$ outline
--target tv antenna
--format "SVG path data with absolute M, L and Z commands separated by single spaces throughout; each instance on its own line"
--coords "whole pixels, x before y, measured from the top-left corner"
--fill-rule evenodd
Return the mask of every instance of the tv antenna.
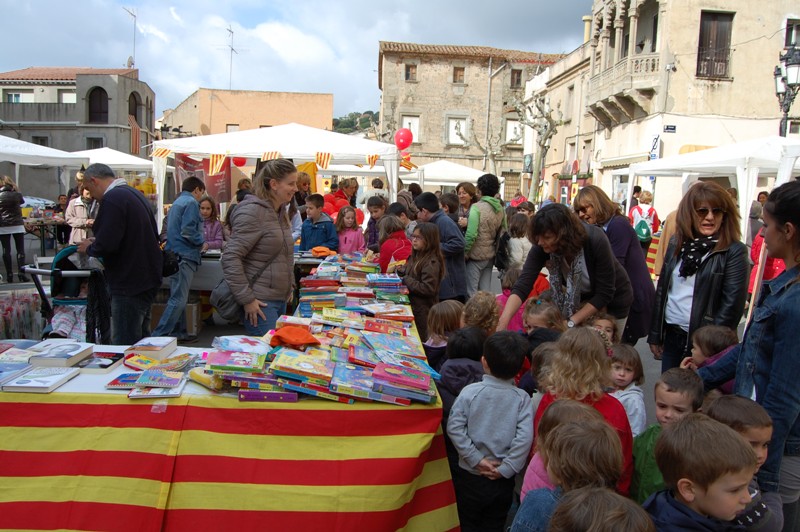
M 135 64 L 135 57 L 136 39 L 137 21 L 137 17 L 135 9 L 129 9 L 123 6 L 123 9 L 132 17 L 133 21 L 133 55 L 129 57 L 127 64 L 127 68 L 132 68 Z
M 227 31 L 229 34 L 230 40 L 229 47 L 230 51 L 229 70 L 229 90 L 233 89 L 232 88 L 232 75 L 233 55 L 234 53 L 238 55 L 238 51 L 233 47 L 234 32 L 230 24 L 229 24 Z

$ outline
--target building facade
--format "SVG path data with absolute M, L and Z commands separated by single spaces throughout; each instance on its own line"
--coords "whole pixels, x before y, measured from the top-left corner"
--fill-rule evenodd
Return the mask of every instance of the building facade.
M 173 109 L 165 111 L 159 123 L 163 138 L 178 136 L 205 135 L 260 128 L 291 123 L 296 123 L 327 130 L 332 129 L 333 113 L 333 94 L 328 94 L 227 90 L 200 88 Z
M 155 94 L 149 86 L 138 78 L 138 69 L 103 69 L 64 67 L 32 67 L 15 71 L 0 73 L 0 134 L 65 151 L 74 151 L 107 147 L 131 154 L 146 157 L 146 146 L 153 141 Z M 57 170 L 23 167 L 19 170 L 25 184 L 23 194 L 50 197 L 64 191 L 59 189 Z M 0 173 L 14 175 L 10 163 L 0 163 Z
M 412 130 L 414 141 L 408 149 L 414 164 L 421 165 L 439 160 L 444 160 L 503 176 L 506 181 L 505 192 L 511 197 L 521 185 L 520 178 L 523 167 L 523 153 L 522 128 L 513 103 L 524 98 L 525 82 L 562 56 L 475 46 L 430 45 L 409 43 L 379 42 L 378 84 L 381 91 L 380 124 L 381 140 L 392 142 L 394 131 L 403 127 Z

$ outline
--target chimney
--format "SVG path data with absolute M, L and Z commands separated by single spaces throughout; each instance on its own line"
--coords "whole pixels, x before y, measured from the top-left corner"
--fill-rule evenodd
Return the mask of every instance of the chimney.
M 588 15 L 581 18 L 584 24 L 584 37 L 583 42 L 586 43 L 591 39 L 591 33 L 592 23 L 593 17 Z

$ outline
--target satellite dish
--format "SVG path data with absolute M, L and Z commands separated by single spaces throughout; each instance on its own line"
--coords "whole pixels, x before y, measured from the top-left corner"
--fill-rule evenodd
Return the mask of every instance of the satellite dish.
M 134 65 L 134 60 L 132 56 L 129 56 L 126 64 L 129 69 L 133 67 Z

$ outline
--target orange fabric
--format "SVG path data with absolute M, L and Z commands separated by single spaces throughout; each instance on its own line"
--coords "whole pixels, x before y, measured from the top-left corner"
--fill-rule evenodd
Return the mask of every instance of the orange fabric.
M 296 326 L 285 326 L 275 331 L 269 344 L 274 347 L 280 345 L 302 346 L 307 345 L 320 345 L 319 340 L 312 335 L 307 329 Z
M 310 250 L 314 257 L 326 257 L 332 255 L 336 255 L 337 253 L 324 246 L 316 246 Z

